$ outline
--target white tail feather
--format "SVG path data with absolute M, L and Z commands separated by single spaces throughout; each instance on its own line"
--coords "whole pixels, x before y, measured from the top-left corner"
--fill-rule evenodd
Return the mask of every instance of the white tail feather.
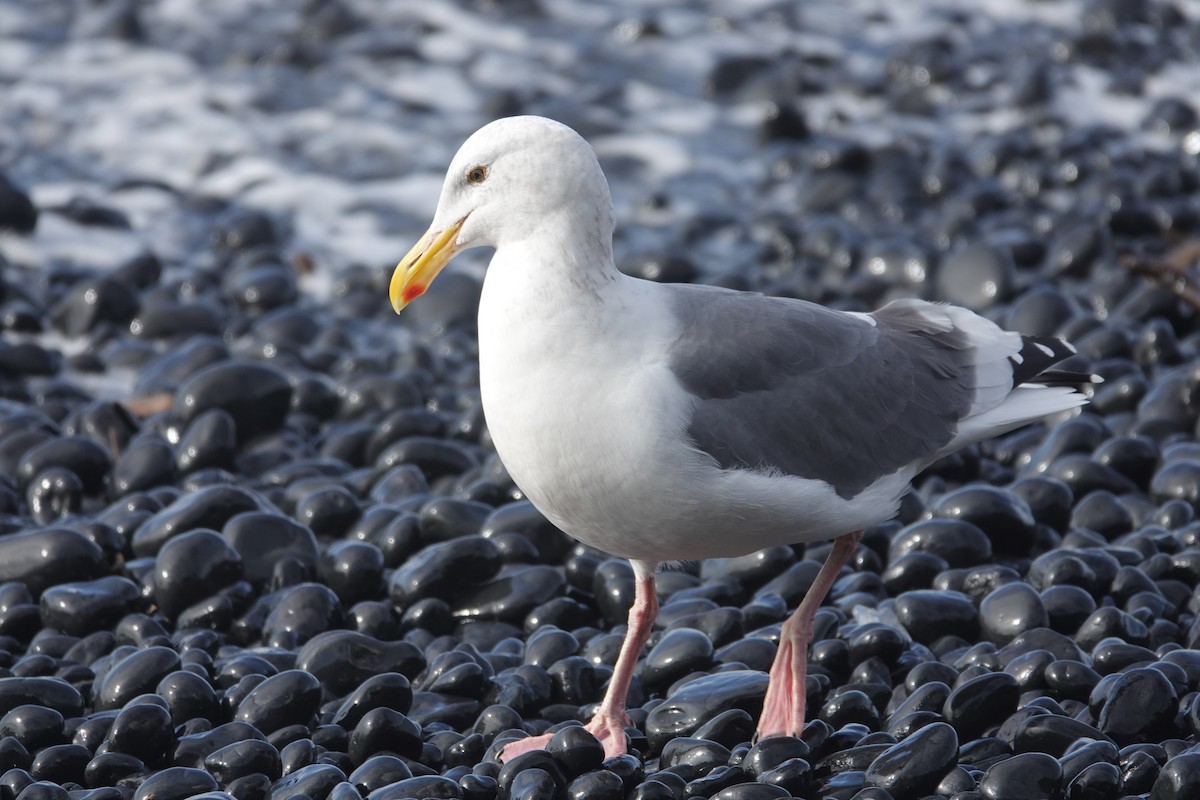
M 999 406 L 962 420 L 955 438 L 926 463 L 931 463 L 944 455 L 976 442 L 1005 433 L 1050 415 L 1080 407 L 1088 402 L 1088 398 L 1071 387 L 1063 386 L 1045 386 L 1031 383 L 1017 386 Z

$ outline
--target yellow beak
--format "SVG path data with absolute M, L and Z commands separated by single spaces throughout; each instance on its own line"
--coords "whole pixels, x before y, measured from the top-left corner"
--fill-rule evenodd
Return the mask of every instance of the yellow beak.
M 464 217 L 440 232 L 431 229 L 427 231 L 395 268 L 390 284 L 390 298 L 393 309 L 398 314 L 410 303 L 425 292 L 430 284 L 458 251 L 457 237 L 467 217 Z

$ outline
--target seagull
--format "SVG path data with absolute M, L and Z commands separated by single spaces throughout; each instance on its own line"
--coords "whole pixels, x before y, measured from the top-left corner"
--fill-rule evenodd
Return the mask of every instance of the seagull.
M 796 611 L 783 623 L 755 738 L 800 734 L 805 724 L 806 661 L 815 613 L 857 548 L 863 529 L 893 517 L 915 474 L 954 450 L 1088 402 L 1072 383 L 1091 377 L 1047 369 L 1075 352 L 1064 340 L 1011 333 L 965 308 L 910 299 L 895 300 L 871 314 L 833 310 L 807 301 L 691 284 L 661 284 L 624 275 L 613 260 L 614 212 L 608 184 L 592 147 L 571 128 L 550 119 L 523 115 L 491 122 L 466 139 L 448 169 L 431 227 L 397 266 L 390 282 L 390 302 L 397 313 L 418 298 L 458 251 L 481 246 L 495 249 L 482 288 L 478 314 L 480 386 L 486 422 L 497 452 L 516 484 L 547 519 L 583 543 L 631 561 L 636 589 L 625 637 L 604 697 L 587 727 L 611 757 L 627 752 L 627 695 L 638 657 L 649 639 L 658 609 L 654 570 L 662 562 L 743 555 L 776 545 L 834 540 L 833 548 Z M 547 745 L 550 734 L 511 741 L 498 754 L 503 761 Z

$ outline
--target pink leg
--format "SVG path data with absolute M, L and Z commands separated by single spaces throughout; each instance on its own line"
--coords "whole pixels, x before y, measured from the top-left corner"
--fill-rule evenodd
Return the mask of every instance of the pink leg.
M 756 735 L 756 740 L 778 735 L 800 736 L 805 720 L 807 653 L 812 636 L 812 620 L 843 568 L 853 555 L 862 536 L 862 530 L 838 537 L 830 554 L 795 612 L 783 623 L 776 655 L 769 676 L 769 683 Z
M 628 629 L 603 701 L 591 721 L 585 726 L 604 746 L 606 759 L 626 753 L 625 727 L 630 724 L 626 711 L 627 695 L 638 658 L 649 637 L 659 609 L 655 589 L 654 564 L 631 559 L 635 575 L 635 599 L 628 616 Z M 506 761 L 531 750 L 543 749 L 553 736 L 548 734 L 514 741 L 505 746 L 499 756 L 501 761 Z

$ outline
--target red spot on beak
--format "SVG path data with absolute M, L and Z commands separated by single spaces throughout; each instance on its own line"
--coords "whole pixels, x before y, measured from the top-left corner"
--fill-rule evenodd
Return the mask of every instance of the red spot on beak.
M 402 293 L 402 298 L 405 303 L 410 303 L 425 292 L 426 287 L 418 285 L 412 285 L 404 289 Z

